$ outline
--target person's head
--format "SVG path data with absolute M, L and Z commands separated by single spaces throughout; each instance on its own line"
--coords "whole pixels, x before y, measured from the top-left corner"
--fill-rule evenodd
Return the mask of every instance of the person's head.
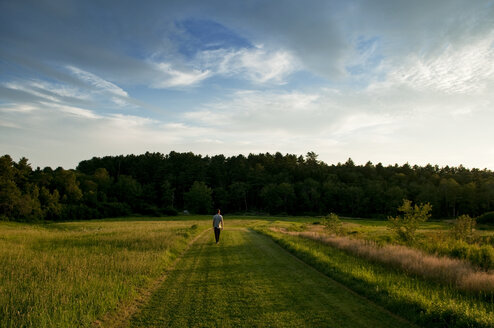
M 218 208 L 217 213 L 220 214 L 220 209 L 219 210 Z

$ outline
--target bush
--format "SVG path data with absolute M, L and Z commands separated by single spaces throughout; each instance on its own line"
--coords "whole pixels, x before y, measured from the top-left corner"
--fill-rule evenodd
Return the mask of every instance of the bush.
M 453 237 L 457 240 L 472 241 L 474 233 L 476 222 L 475 218 L 471 218 L 470 216 L 466 215 L 462 215 L 456 219 L 453 227 L 451 232 L 452 232 Z
M 484 245 L 481 247 L 482 257 L 482 264 L 481 266 L 486 270 L 494 267 L 494 249 L 492 246 L 488 245 Z
M 494 212 L 487 212 L 478 217 L 476 221 L 481 224 L 494 224 Z
M 453 257 L 461 259 L 468 259 L 470 255 L 470 251 L 471 247 L 467 244 L 464 242 L 459 241 L 452 246 L 450 252 L 445 252 L 445 255 L 450 255 Z
M 398 211 L 402 212 L 403 216 L 392 217 L 388 217 L 390 228 L 396 232 L 399 238 L 407 242 L 415 240 L 415 232 L 418 228 L 421 223 L 427 221 L 431 214 L 432 207 L 429 203 L 417 205 L 412 206 L 412 201 L 404 199 L 402 205 L 398 209 Z
M 471 263 L 475 264 L 486 270 L 494 267 L 494 248 L 489 245 L 482 245 L 484 246 L 470 248 L 468 259 Z
M 421 248 L 429 252 L 434 253 L 437 255 L 452 257 L 465 260 L 476 266 L 477 266 L 485 270 L 494 269 L 494 248 L 489 245 L 468 244 L 467 242 L 461 240 L 453 241 L 449 240 L 441 243 L 428 243 L 422 246 Z
M 325 227 L 328 230 L 333 233 L 338 235 L 342 233 L 343 231 L 343 225 L 338 215 L 334 213 L 330 213 L 330 214 L 324 217 L 322 221 L 322 223 Z

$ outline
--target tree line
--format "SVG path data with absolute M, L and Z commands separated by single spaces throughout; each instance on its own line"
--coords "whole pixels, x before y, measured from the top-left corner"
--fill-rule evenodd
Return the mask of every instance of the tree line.
M 453 167 L 395 165 L 385 166 L 369 162 L 364 165 L 356 165 L 350 158 L 347 162 L 330 165 L 318 160 L 318 155 L 311 151 L 304 156 L 263 153 L 227 157 L 223 155 L 203 156 L 189 152 L 181 153 L 173 151 L 167 154 L 145 152 L 145 154 L 96 157 L 80 162 L 75 170 L 44 168 L 32 169 L 25 157 L 16 162 L 8 155 L 0 156 L 0 218 L 4 220 L 63 220 L 90 219 L 134 214 L 153 215 L 172 215 L 185 210 L 191 213 L 210 213 L 215 208 L 221 208 L 224 213 L 259 213 L 301 215 L 323 215 L 333 212 L 344 216 L 367 217 L 384 217 L 397 214 L 397 209 L 405 198 L 415 203 L 431 203 L 434 218 L 454 217 L 464 214 L 475 216 L 494 210 L 494 173 L 486 169 L 467 169 L 461 166 Z

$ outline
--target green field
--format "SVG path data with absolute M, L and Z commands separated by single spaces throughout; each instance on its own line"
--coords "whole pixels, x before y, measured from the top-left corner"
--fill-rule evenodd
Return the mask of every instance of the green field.
M 204 235 L 184 257 L 166 282 L 156 293 L 141 313 L 132 320 L 132 327 L 212 327 L 223 326 L 227 327 L 242 326 L 250 327 L 259 326 L 299 327 L 305 326 L 358 327 L 408 327 L 409 325 L 373 303 L 359 296 L 302 262 L 297 260 L 267 237 L 242 228 L 235 228 L 226 231 L 220 244 L 216 246 L 209 235 Z
M 215 245 L 210 227 L 210 216 L 189 216 L 172 218 L 133 218 L 77 222 L 38 224 L 0 223 L 0 327 L 176 327 L 257 326 L 405 327 L 415 325 L 431 327 L 494 327 L 493 293 L 489 291 L 464 292 L 455 285 L 417 274 L 375 259 L 371 260 L 318 240 L 309 239 L 299 233 L 305 231 L 326 235 L 317 218 L 225 217 L 226 226 L 219 245 Z M 347 230 L 345 238 L 394 243 L 383 221 L 361 220 L 344 220 Z M 449 223 L 431 222 L 422 226 L 418 234 L 424 239 L 431 237 L 431 231 L 446 232 Z M 491 230 L 484 230 L 479 234 L 490 235 Z
M 205 221 L 134 221 L 126 219 L 118 221 L 97 221 L 35 225 L 12 223 L 0 223 L 0 327 L 86 327 L 99 317 L 112 310 L 122 302 L 136 297 L 140 289 L 144 288 L 160 275 L 185 248 L 190 239 L 209 226 Z

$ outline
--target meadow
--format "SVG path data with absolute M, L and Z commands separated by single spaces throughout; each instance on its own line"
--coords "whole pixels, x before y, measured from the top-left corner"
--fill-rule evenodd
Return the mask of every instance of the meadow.
M 176 327 L 232 325 L 237 326 L 318 326 L 331 323 L 332 327 L 364 327 L 371 321 L 375 327 L 420 325 L 426 327 L 494 327 L 494 298 L 492 272 L 473 261 L 443 254 L 434 250 L 434 244 L 456 243 L 448 237 L 451 222 L 427 222 L 421 225 L 416 243 L 405 245 L 394 237 L 384 221 L 372 220 L 343 219 L 344 232 L 337 236 L 326 230 L 317 217 L 295 217 L 225 216 L 226 227 L 219 245 L 214 245 L 210 227 L 210 216 L 180 216 L 171 218 L 132 218 L 38 224 L 0 222 L 0 327 L 123 327 L 170 326 Z M 476 231 L 478 244 L 470 243 L 467 247 L 488 247 L 493 231 L 486 226 Z
M 398 318 L 374 303 L 356 294 L 304 263 L 297 260 L 273 242 L 270 238 L 238 225 L 226 231 L 219 245 L 213 245 L 209 236 L 202 236 L 193 249 L 189 251 L 179 263 L 165 284 L 160 287 L 140 313 L 132 318 L 129 327 L 319 327 L 323 326 L 340 327 L 413 327 L 406 321 Z
M 303 220 L 283 220 L 260 224 L 254 229 L 272 238 L 283 247 L 327 275 L 383 306 L 415 323 L 425 327 L 494 327 L 494 272 L 473 261 L 446 256 L 434 251 L 439 244 L 452 249 L 458 242 L 450 236 L 452 223 L 447 221 L 427 222 L 422 224 L 417 234 L 417 240 L 412 243 L 405 243 L 396 238 L 385 221 L 362 219 L 343 219 L 342 230 L 338 235 L 327 230 L 318 219 Z M 482 241 L 483 245 L 464 243 L 471 249 L 484 249 L 493 246 L 486 243 L 492 233 L 488 226 L 483 226 L 481 230 L 476 232 L 476 241 Z M 480 263 L 489 263 L 490 259 L 486 256 Z
M 40 224 L 0 223 L 0 327 L 87 327 L 104 314 L 116 308 L 119 304 L 135 297 L 141 288 L 144 288 L 164 271 L 185 248 L 189 240 L 210 226 L 204 221 L 177 221 L 121 219 L 117 220 Z

